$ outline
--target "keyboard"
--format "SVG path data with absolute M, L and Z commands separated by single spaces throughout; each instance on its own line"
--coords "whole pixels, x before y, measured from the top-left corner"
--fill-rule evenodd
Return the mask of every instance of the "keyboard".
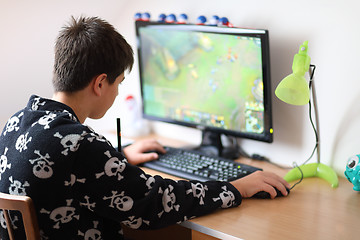
M 159 159 L 149 162 L 143 163 L 143 166 L 152 169 L 186 179 L 191 180 L 206 181 L 210 180 L 225 181 L 227 182 L 244 177 L 254 172 L 262 169 L 230 160 L 225 158 L 212 156 L 192 150 L 168 147 L 165 147 L 166 151 L 166 154 L 159 154 Z

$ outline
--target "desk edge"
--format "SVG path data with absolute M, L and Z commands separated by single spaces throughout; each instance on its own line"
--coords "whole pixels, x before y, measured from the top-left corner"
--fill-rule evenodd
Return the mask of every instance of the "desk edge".
M 194 223 L 190 221 L 187 221 L 180 223 L 181 226 L 197 231 L 210 236 L 221 239 L 234 240 L 243 240 L 240 238 L 238 238 L 227 234 L 204 226 Z

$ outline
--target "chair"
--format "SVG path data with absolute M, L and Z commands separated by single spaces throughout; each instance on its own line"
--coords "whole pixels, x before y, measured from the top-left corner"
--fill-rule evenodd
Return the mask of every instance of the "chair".
M 40 240 L 40 233 L 39 229 L 35 210 L 32 199 L 30 197 L 24 196 L 13 195 L 4 193 L 0 193 L 0 209 L 3 210 L 6 223 L 10 239 L 10 240 L 14 240 L 13 228 L 9 214 L 9 210 L 16 210 L 21 212 L 25 233 L 28 240 Z

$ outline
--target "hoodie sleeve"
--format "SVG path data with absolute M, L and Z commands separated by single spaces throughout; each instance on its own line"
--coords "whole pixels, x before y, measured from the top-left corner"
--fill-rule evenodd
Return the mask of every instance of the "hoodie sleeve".
M 195 181 L 176 181 L 169 179 L 165 179 L 160 176 L 152 176 L 147 174 L 139 167 L 129 164 L 122 154 L 115 149 L 103 138 L 92 133 L 89 137 L 85 137 L 77 152 L 77 159 L 73 167 L 74 174 L 79 178 L 84 178 L 87 180 L 81 183 L 77 182 L 71 187 L 76 199 L 80 202 L 85 200 L 93 202 L 93 206 L 90 210 L 101 216 L 113 219 L 135 229 L 153 229 L 163 227 L 209 213 L 219 208 L 227 208 L 240 205 L 242 199 L 240 193 L 229 183 L 214 181 L 203 182 Z

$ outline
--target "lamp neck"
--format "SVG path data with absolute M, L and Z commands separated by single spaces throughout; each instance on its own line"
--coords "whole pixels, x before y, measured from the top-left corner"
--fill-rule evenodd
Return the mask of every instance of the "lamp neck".
M 319 119 L 317 101 L 316 92 L 314 78 L 314 74 L 316 67 L 315 65 L 310 65 L 309 72 L 310 75 L 309 88 L 311 88 L 312 95 L 313 101 L 312 101 L 314 109 L 316 128 L 313 124 L 311 114 L 311 99 L 309 102 L 310 111 L 309 113 L 311 122 L 315 132 L 316 141 L 317 157 L 317 163 L 320 163 L 320 132 Z

